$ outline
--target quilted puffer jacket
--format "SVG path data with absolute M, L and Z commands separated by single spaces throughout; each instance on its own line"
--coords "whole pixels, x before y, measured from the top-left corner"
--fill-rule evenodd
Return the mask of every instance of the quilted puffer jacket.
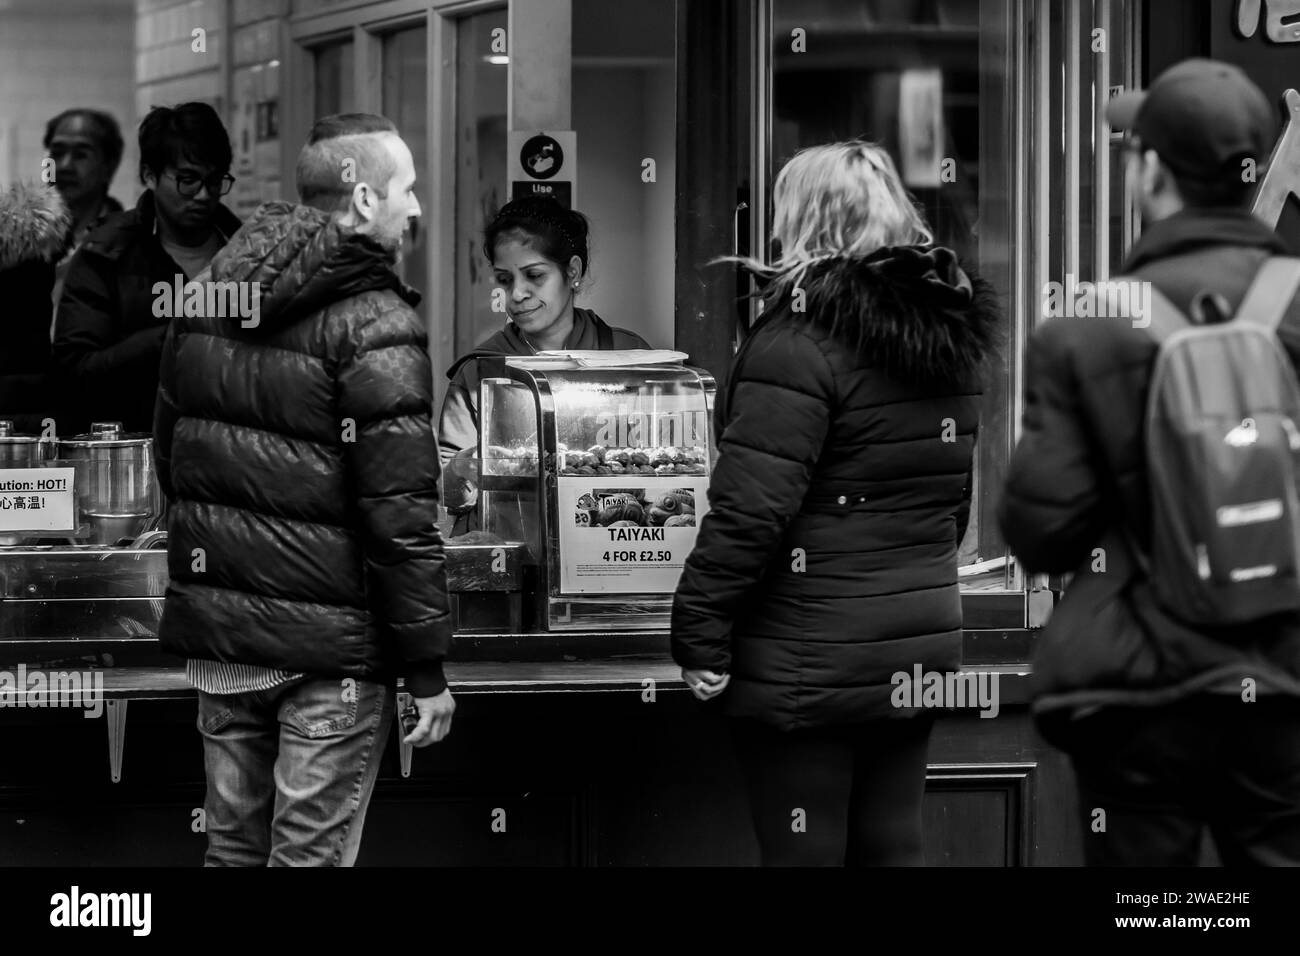
M 261 296 L 256 322 L 242 314 L 177 317 L 164 343 L 155 427 L 159 476 L 169 500 L 169 584 L 160 634 L 162 646 L 180 655 L 304 672 L 388 681 L 402 674 L 415 696 L 434 696 L 446 687 L 441 668 L 451 637 L 443 547 L 437 527 L 440 452 L 432 425 L 432 373 L 424 324 L 412 307 L 420 298 L 393 273 L 391 258 L 374 241 L 343 229 L 326 213 L 277 201 L 263 205 L 212 262 L 212 282 L 254 283 Z
M 59 422 L 59 434 L 68 435 L 87 431 L 92 421 L 120 421 L 127 432 L 149 432 L 156 396 L 160 352 L 169 319 L 155 314 L 156 283 L 171 285 L 182 271 L 164 249 L 156 234 L 156 217 L 152 191 L 146 189 L 133 209 L 112 216 L 88 235 L 69 264 L 57 312 L 53 345 L 54 383 L 63 394 L 64 410 Z M 233 235 L 242 223 L 226 206 L 218 205 L 212 224 L 223 237 Z
M 710 506 L 676 592 L 672 618 L 672 655 L 682 667 L 728 672 L 732 680 L 720 700 L 729 715 L 753 717 L 785 730 L 915 714 L 891 705 L 894 673 L 957 669 L 961 659 L 962 612 L 957 580 L 957 549 L 967 523 L 984 362 L 995 347 L 999 314 L 989 286 L 960 269 L 951 251 L 939 248 L 886 248 L 865 260 L 835 260 L 802 279 L 806 309 L 799 311 L 788 294 L 770 308 L 738 352 L 730 378 L 715 407 L 719 454 L 708 492 Z

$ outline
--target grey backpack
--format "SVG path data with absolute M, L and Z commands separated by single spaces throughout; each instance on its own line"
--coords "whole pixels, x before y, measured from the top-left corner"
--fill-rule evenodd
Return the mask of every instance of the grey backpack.
M 1300 472 L 1300 384 L 1275 333 L 1300 283 L 1300 258 L 1274 257 L 1265 262 L 1231 321 L 1195 325 L 1152 286 L 1149 332 L 1159 345 L 1146 412 L 1145 447 L 1150 489 L 1152 533 L 1150 557 L 1137 552 L 1161 603 L 1175 615 L 1191 623 L 1213 626 L 1242 624 L 1276 613 L 1300 610 L 1300 500 L 1296 491 Z

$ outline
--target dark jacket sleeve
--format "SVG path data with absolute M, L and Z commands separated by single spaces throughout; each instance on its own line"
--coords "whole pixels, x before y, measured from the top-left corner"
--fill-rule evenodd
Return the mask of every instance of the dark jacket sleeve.
M 451 632 L 444 549 L 437 525 L 439 497 L 439 450 L 432 423 L 432 373 L 424 327 L 416 313 L 407 307 L 381 308 L 362 306 L 339 366 L 339 415 L 355 424 L 355 440 L 343 444 L 345 462 L 356 493 L 372 612 L 386 625 L 405 664 L 406 688 L 416 697 L 433 697 L 447 688 L 441 665 L 450 646 Z
M 1069 319 L 1047 322 L 1030 338 L 1026 362 L 1026 389 L 1021 438 L 1011 458 L 1004 493 L 999 505 L 999 521 L 1008 545 L 1029 572 L 1066 573 L 1076 569 L 1105 531 L 1107 511 L 1086 420 L 1079 403 L 1080 387 L 1070 355 L 1074 330 Z
M 84 395 L 92 396 L 133 375 L 153 377 L 159 349 L 168 327 L 163 324 L 138 331 L 119 341 L 114 340 L 115 317 L 119 308 L 114 278 L 114 263 L 100 256 L 87 254 L 84 250 L 75 254 L 70 264 L 56 317 L 53 352 L 56 369 L 65 382 L 75 383 L 75 388 Z
M 734 370 L 726 419 L 718 444 L 719 456 L 709 487 L 709 511 L 702 519 L 695 547 L 687 559 L 675 596 L 672 615 L 672 654 L 681 667 L 725 672 L 729 669 L 731 629 L 747 595 L 763 575 L 776 550 L 790 520 L 798 513 L 828 432 L 835 398 L 835 382 L 829 362 L 816 341 L 795 329 L 782 329 L 753 343 Z
M 459 378 L 452 380 L 445 395 L 439 421 L 438 438 L 443 466 L 455 455 L 467 448 L 476 448 L 478 439 L 478 424 L 466 387 Z
M 174 429 L 179 418 L 179 408 L 176 398 L 175 372 L 178 326 L 185 320 L 178 318 L 169 325 L 163 346 L 159 372 L 159 385 L 155 406 L 153 431 L 154 441 L 153 450 L 157 475 L 162 492 L 170 500 L 173 496 L 171 465 L 171 455 Z

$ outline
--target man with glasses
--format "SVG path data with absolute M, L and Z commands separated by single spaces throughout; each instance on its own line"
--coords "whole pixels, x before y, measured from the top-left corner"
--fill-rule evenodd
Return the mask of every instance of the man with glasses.
M 88 236 L 70 265 L 56 317 L 53 348 L 55 367 L 69 405 L 57 424 L 60 435 L 87 430 L 92 419 L 120 421 L 127 432 L 151 431 L 162 343 L 172 310 L 160 308 L 153 287 L 162 282 L 170 289 L 198 276 L 241 223 L 220 201 L 235 182 L 229 174 L 233 154 L 227 132 L 212 106 L 198 102 L 151 110 L 139 128 L 140 180 L 147 188 L 134 209 L 114 216 Z

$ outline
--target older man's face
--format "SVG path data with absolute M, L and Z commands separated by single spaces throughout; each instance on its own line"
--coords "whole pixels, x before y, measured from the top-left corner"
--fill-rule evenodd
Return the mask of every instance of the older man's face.
M 100 148 L 93 126 L 80 116 L 73 116 L 66 119 L 60 124 L 51 140 L 48 151 L 55 164 L 55 185 L 67 204 L 74 205 L 89 202 L 106 194 L 111 180 L 111 174 Z

